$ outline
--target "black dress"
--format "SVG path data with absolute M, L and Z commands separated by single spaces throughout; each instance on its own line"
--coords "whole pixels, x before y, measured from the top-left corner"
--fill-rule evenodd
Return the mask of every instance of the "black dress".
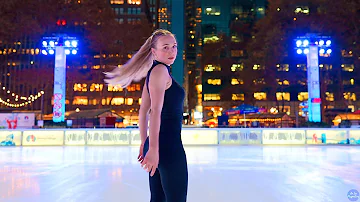
M 172 84 L 165 92 L 161 116 L 161 120 L 159 136 L 159 165 L 153 177 L 149 176 L 149 180 L 151 196 L 151 202 L 185 202 L 187 197 L 188 181 L 187 161 L 186 156 L 181 139 L 181 134 L 183 114 L 183 106 L 185 95 L 184 89 L 172 78 Z M 159 64 L 165 65 L 170 73 L 170 67 L 167 65 L 155 60 L 147 75 L 146 82 L 146 86 L 149 93 L 149 79 L 153 68 Z M 144 157 L 149 149 L 149 137 L 147 137 L 144 146 Z

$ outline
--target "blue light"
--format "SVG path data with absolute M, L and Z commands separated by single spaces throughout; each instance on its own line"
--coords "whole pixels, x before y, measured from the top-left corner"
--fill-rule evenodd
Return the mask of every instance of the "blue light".
M 326 43 L 327 46 L 330 46 L 331 44 L 331 40 L 327 40 Z
M 320 49 L 319 53 L 322 54 L 326 53 L 325 52 L 325 49 Z
M 73 47 L 77 47 L 78 43 L 78 42 L 74 40 L 74 41 L 71 42 L 71 44 Z
M 308 46 L 309 45 L 309 41 L 308 40 L 304 40 L 303 43 L 304 46 Z
M 55 46 L 55 42 L 54 41 L 50 41 L 49 44 L 52 48 L 53 47 Z
M 326 52 L 327 54 L 331 54 L 332 52 L 331 48 L 330 50 L 329 48 Z
M 320 46 L 323 46 L 325 42 L 323 41 L 325 40 L 320 40 L 319 43 Z
M 70 41 L 65 41 L 65 45 L 66 47 L 70 47 L 71 44 Z
M 302 42 L 301 40 L 297 40 L 296 42 L 296 46 L 299 47 L 301 46 Z
M 46 50 L 42 50 L 42 54 L 47 55 L 48 54 Z
M 66 49 L 65 52 L 66 55 L 69 55 L 70 54 L 70 50 L 68 49 Z
M 50 51 L 49 49 L 49 54 L 52 55 L 56 52 L 55 51 L 51 49 Z
M 297 54 L 302 54 L 302 50 L 301 49 L 297 49 Z
M 42 44 L 45 48 L 47 45 L 48 45 L 46 41 L 43 41 Z
M 75 55 L 77 54 L 77 50 L 72 50 L 72 54 Z
M 304 54 L 308 54 L 309 53 L 309 49 L 307 48 L 305 49 L 304 50 Z

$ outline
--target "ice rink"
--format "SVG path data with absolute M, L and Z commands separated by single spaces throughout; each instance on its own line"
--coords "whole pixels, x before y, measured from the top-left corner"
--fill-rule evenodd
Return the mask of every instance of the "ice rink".
M 347 196 L 350 189 L 360 190 L 360 146 L 260 146 L 191 146 L 185 147 L 187 155 L 189 171 L 189 181 L 188 202 L 337 202 L 343 202 L 350 201 Z M 136 159 L 138 154 L 138 147 L 122 146 L 65 146 L 63 147 L 1 147 L 0 152 L 0 201 L 13 202 L 116 202 L 149 202 L 148 175 L 140 166 Z

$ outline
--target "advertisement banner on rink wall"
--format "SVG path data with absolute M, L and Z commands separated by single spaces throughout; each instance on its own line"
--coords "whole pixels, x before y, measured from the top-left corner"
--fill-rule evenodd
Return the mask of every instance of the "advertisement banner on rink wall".
M 352 144 L 360 144 L 360 130 L 350 130 L 349 133 L 349 143 Z
M 305 131 L 303 130 L 263 130 L 262 140 L 263 144 L 305 144 L 306 139 L 305 136 Z
M 87 133 L 87 145 L 129 145 L 129 141 L 130 133 L 128 130 L 119 130 L 107 131 L 89 130 Z
M 218 144 L 218 140 L 217 131 L 215 130 L 182 130 L 181 138 L 183 143 L 183 145 L 213 145 Z
M 22 142 L 24 146 L 48 146 L 46 145 L 52 146 L 63 145 L 64 143 L 64 131 L 46 130 L 33 130 L 29 131 L 24 131 L 23 134 Z
M 306 133 L 307 140 L 307 144 L 347 144 L 347 131 L 345 130 L 307 130 Z
M 21 131 L 12 131 L 8 130 L 10 131 L 0 131 L 0 147 L 3 146 L 20 146 L 21 144 Z
M 244 129 L 242 130 L 220 130 L 219 133 L 219 143 L 222 144 L 261 144 L 261 131 L 259 130 L 248 130 Z
M 138 130 L 131 130 L 130 134 L 131 132 L 130 138 L 131 136 L 131 140 L 130 144 L 133 145 L 140 145 L 141 143 L 140 131 Z
M 84 145 L 86 144 L 85 139 L 86 135 L 86 131 L 74 130 L 68 130 L 66 131 L 65 132 L 65 145 Z

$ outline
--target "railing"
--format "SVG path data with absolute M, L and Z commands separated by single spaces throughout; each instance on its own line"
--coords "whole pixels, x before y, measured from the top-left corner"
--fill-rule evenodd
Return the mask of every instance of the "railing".
M 181 136 L 184 145 L 245 145 L 249 144 L 268 145 L 277 145 L 281 144 L 288 145 L 321 144 L 345 144 L 360 145 L 360 129 L 344 128 L 329 129 L 317 128 L 291 128 L 271 129 L 259 128 L 255 129 L 251 128 L 183 128 Z M 0 145 L 5 146 L 46 146 L 79 145 L 138 145 L 141 143 L 139 129 L 17 129 L 15 130 L 0 130 Z

